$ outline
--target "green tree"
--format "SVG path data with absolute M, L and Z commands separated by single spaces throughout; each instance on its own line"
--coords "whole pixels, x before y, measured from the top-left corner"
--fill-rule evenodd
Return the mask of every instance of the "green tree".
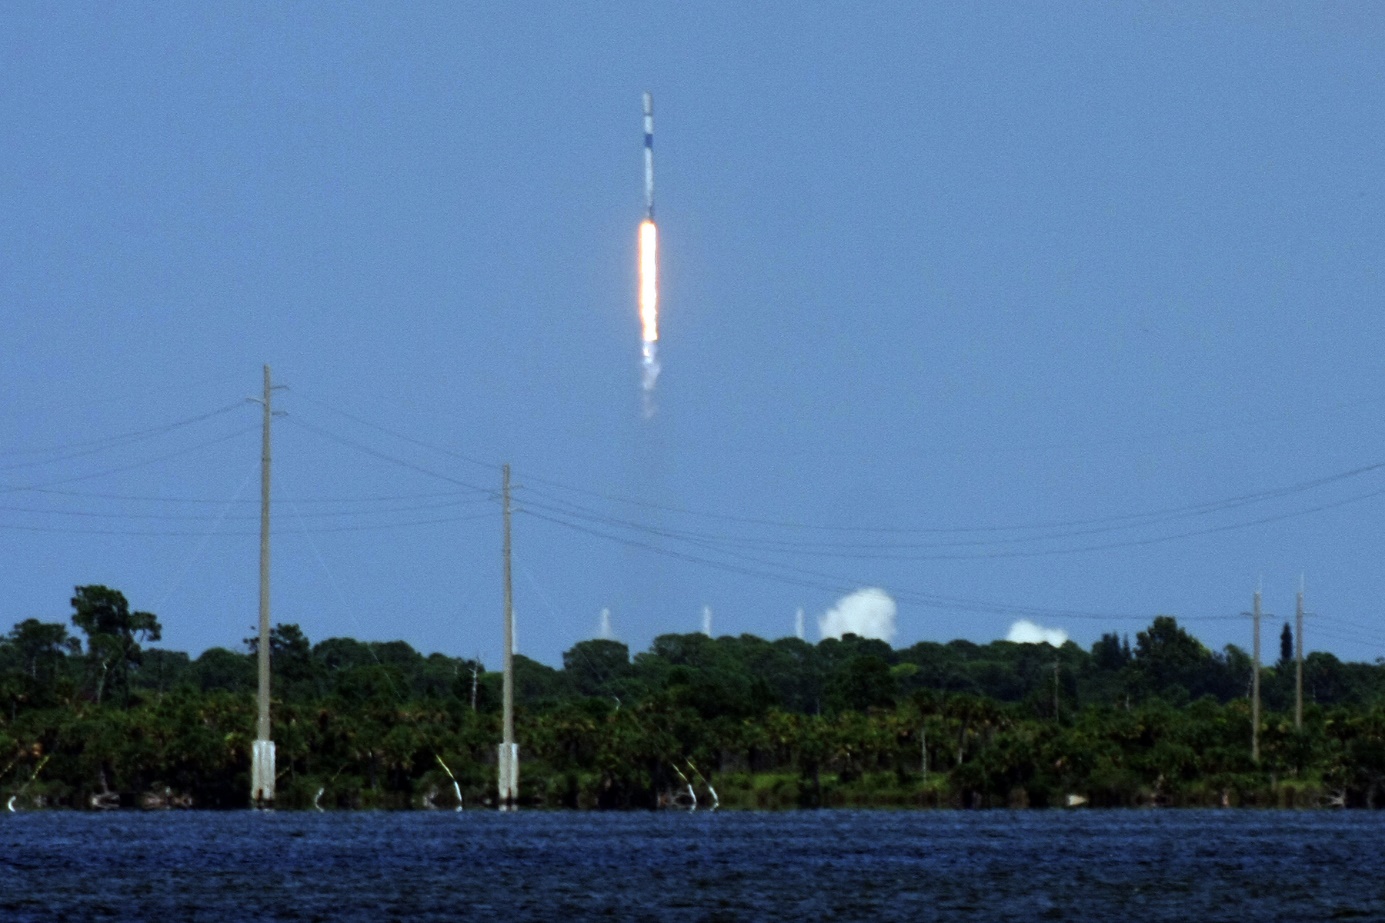
M 13 646 L 23 672 L 36 682 L 52 682 L 68 657 L 80 654 L 81 644 L 79 639 L 69 636 L 66 626 L 61 623 L 47 623 L 31 618 L 16 624 L 3 641 Z
M 72 685 L 68 663 L 69 656 L 80 653 L 80 641 L 68 636 L 67 627 L 60 623 L 44 623 L 33 618 L 17 624 L 10 633 L 0 638 L 0 701 L 4 701 L 12 719 L 23 709 L 38 709 L 50 707 L 71 695 Z
M 167 692 L 190 680 L 191 660 L 185 652 L 168 650 L 157 648 L 151 648 L 143 651 L 143 661 L 140 669 L 134 678 L 135 688 L 152 690 L 161 693 Z
M 161 637 L 161 626 L 154 614 L 141 611 L 131 612 L 127 600 L 121 592 L 99 585 L 77 586 L 71 604 L 74 610 L 72 621 L 87 637 L 88 659 L 92 669 L 96 701 L 100 702 L 110 674 L 114 674 L 113 685 L 121 691 L 125 705 L 129 702 L 131 669 L 139 666 L 142 660 L 142 644 L 149 641 L 158 641 Z
M 1104 633 L 1098 641 L 1092 646 L 1092 657 L 1094 666 L 1101 671 L 1115 672 L 1120 671 L 1131 662 L 1132 656 L 1128 640 L 1123 643 L 1120 637 L 1115 633 Z
M 367 645 L 354 639 L 337 637 L 327 639 L 314 645 L 312 652 L 315 660 L 325 669 L 330 672 L 353 667 L 362 667 L 374 663 L 375 659 Z
M 1212 658 L 1211 654 L 1198 640 L 1178 626 L 1175 617 L 1161 615 L 1155 617 L 1149 629 L 1137 633 L 1133 665 L 1145 689 L 1150 693 L 1175 703 L 1186 702 L 1202 685 L 1201 679 Z
M 574 689 L 582 695 L 593 696 L 614 694 L 612 688 L 632 674 L 628 647 L 624 643 L 605 639 L 594 639 L 580 642 L 563 654 L 563 672 L 569 677 Z
M 854 657 L 834 671 L 827 683 L 826 698 L 830 709 L 834 711 L 865 711 L 871 708 L 893 707 L 898 684 L 888 663 L 880 657 L 867 654 Z
M 312 645 L 296 623 L 274 624 L 270 632 L 271 669 L 277 695 L 285 699 L 295 699 L 302 695 L 310 695 L 314 690 L 305 686 L 312 683 L 316 676 Z M 257 656 L 259 647 L 258 635 L 243 639 L 251 656 Z
M 203 652 L 190 666 L 189 675 L 195 686 L 205 692 L 219 691 L 234 693 L 245 693 L 254 690 L 256 685 L 255 665 L 253 659 L 243 654 L 220 647 L 213 647 Z

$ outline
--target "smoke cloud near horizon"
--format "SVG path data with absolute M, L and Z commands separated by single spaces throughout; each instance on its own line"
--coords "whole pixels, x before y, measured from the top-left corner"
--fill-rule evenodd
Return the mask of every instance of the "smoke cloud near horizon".
M 1020 620 L 1013 623 L 1010 628 L 1005 640 L 1016 643 L 1033 644 L 1047 643 L 1054 647 L 1060 647 L 1069 639 L 1066 630 L 1055 628 L 1045 628 L 1029 620 Z
M 839 599 L 835 605 L 817 619 L 821 638 L 839 638 L 848 633 L 892 643 L 896 633 L 897 604 L 882 588 L 870 587 L 858 590 Z

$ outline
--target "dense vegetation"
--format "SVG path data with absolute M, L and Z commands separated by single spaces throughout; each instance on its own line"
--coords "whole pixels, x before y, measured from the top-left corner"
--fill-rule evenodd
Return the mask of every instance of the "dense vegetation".
M 685 800 L 690 789 L 705 806 L 715 788 L 723 806 L 914 805 L 1056 805 L 1076 794 L 1098 805 L 1219 804 L 1380 806 L 1385 799 L 1385 666 L 1342 662 L 1327 653 L 1305 657 L 1303 729 L 1293 726 L 1294 672 L 1286 626 L 1281 660 L 1262 669 L 1261 760 L 1250 759 L 1250 658 L 1235 646 L 1211 652 L 1169 617 L 1160 616 L 1133 641 L 1108 633 L 1092 647 L 928 641 L 895 651 L 884 642 L 851 636 L 814 645 L 800 640 L 665 634 L 633 659 L 618 641 L 583 641 L 564 654 L 562 669 L 515 657 L 523 800 L 550 806 L 636 807 Z M 254 638 L 243 652 L 214 647 L 197 657 L 152 647 L 162 629 L 154 614 L 131 611 L 123 595 L 104 586 L 77 587 L 70 623 L 23 620 L 0 640 L 0 796 L 20 807 L 173 804 L 221 807 L 246 806 L 255 710 Z M 468 804 L 483 803 L 493 795 L 501 677 L 468 660 L 417 652 L 404 642 L 366 643 L 339 637 L 312 644 L 295 625 L 278 625 L 272 633 L 275 726 L 281 806 L 396 807 L 455 804 L 453 776 Z

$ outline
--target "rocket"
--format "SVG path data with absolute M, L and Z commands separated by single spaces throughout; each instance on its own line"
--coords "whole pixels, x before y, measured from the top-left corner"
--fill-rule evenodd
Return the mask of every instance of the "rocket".
M 654 216 L 653 144 L 653 109 L 651 92 L 644 92 L 643 96 L 644 140 L 645 188 L 646 220 L 652 221 Z
M 657 356 L 658 326 L 657 229 L 654 219 L 653 149 L 653 112 L 652 95 L 646 91 L 643 95 L 645 185 L 645 216 L 639 227 L 639 309 L 641 324 L 641 357 L 643 372 L 644 414 L 646 419 L 652 416 L 654 409 L 652 395 L 660 369 Z

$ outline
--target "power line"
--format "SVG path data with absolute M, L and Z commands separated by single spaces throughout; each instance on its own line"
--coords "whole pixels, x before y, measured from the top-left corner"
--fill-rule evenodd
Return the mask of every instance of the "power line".
M 521 514 L 611 542 L 648 551 L 660 555 L 750 577 L 843 595 L 859 587 L 861 582 L 765 560 L 741 556 L 737 560 L 763 565 L 759 569 L 742 563 L 719 560 L 664 547 L 554 517 L 526 507 L 516 511 Z M 895 599 L 929 608 L 969 611 L 982 614 L 1027 615 L 1035 617 L 1121 621 L 1147 620 L 1151 616 L 1104 613 L 1009 604 L 928 593 L 909 589 L 898 589 L 892 586 L 890 592 Z
M 730 573 L 833 593 L 847 593 L 861 583 L 794 564 L 795 559 L 830 558 L 865 561 L 927 561 L 1026 558 L 1137 547 L 1264 525 L 1371 499 L 1385 494 L 1385 487 L 1309 506 L 1194 529 L 1128 537 L 1115 541 L 1047 547 L 1041 546 L 1095 535 L 1143 530 L 1181 520 L 1226 514 L 1252 505 L 1291 498 L 1380 471 L 1385 462 L 1378 462 L 1291 484 L 1194 504 L 1122 514 L 1024 524 L 947 527 L 857 527 L 746 517 L 648 502 L 532 476 L 526 480 L 549 487 L 522 487 L 529 498 L 518 512 L 592 537 Z M 299 502 L 356 507 L 349 509 L 323 509 L 306 515 L 325 522 L 311 532 L 348 532 L 414 528 L 492 518 L 497 510 L 468 515 L 408 518 L 400 521 L 350 521 L 456 509 L 470 504 L 495 502 L 496 491 L 441 472 L 292 416 L 287 421 L 324 439 L 376 459 L 454 485 L 458 490 L 371 497 L 318 498 Z M 144 467 L 214 446 L 258 428 L 253 426 L 138 462 L 34 485 L 0 485 L 0 492 L 26 492 L 83 500 L 187 505 L 221 503 L 215 500 L 66 490 L 62 486 Z M 891 593 L 902 602 L 935 609 L 1051 619 L 1146 620 L 1151 616 L 1113 614 L 954 597 L 905 588 Z M 193 417 L 124 434 L 28 453 L 73 454 L 9 466 L 15 468 L 57 463 L 146 440 L 210 419 L 243 406 L 240 401 Z M 566 494 L 600 499 L 609 503 L 721 523 L 808 534 L 805 538 L 662 526 L 608 513 L 567 499 Z M 26 515 L 136 521 L 207 522 L 210 514 L 5 506 L 0 511 Z M 408 436 L 307 396 L 309 402 L 394 439 L 492 471 L 499 467 L 459 452 Z M 205 536 L 203 532 L 64 528 L 50 525 L 0 524 L 0 531 L 129 536 Z M 228 504 L 215 521 L 255 518 L 227 515 Z M 1222 620 L 1220 616 L 1184 618 L 1184 622 Z M 221 533 L 230 536 L 254 535 L 244 531 Z M 1362 631 L 1376 630 L 1337 619 Z M 937 537 L 926 541 L 900 540 L 925 536 Z
M 500 471 L 501 465 L 485 462 L 463 453 L 409 436 L 334 407 L 320 400 L 304 395 L 300 395 L 305 400 L 356 423 L 418 447 L 441 453 L 493 472 Z
M 12 456 L 31 455 L 55 455 L 56 457 L 0 467 L 0 471 L 5 471 L 54 463 L 84 456 L 118 446 L 136 442 L 208 420 L 244 406 L 243 402 L 237 402 L 219 408 L 163 425 L 90 440 L 86 440 L 42 449 L 15 450 L 3 454 Z
M 1305 613 L 1312 616 L 1316 619 L 1315 624 L 1320 624 L 1324 620 L 1330 623 L 1334 623 L 1353 628 L 1366 632 L 1377 633 L 1382 632 L 1382 626 L 1368 626 L 1333 615 L 1320 615 L 1316 613 Z
M 1162 430 L 1152 430 L 1132 435 L 1061 443 L 1022 443 L 991 450 L 995 453 L 1011 454 L 1044 451 L 1059 451 L 1082 450 L 1095 447 L 1133 445 L 1149 442 L 1163 442 L 1184 437 L 1208 435 L 1252 429 L 1262 429 L 1271 424 L 1301 422 L 1303 416 L 1290 413 L 1278 413 L 1248 417 L 1232 423 L 1200 425 Z M 1315 410 L 1312 421 L 1320 422 L 1328 415 L 1363 407 L 1379 405 L 1384 399 L 1377 397 L 1368 397 L 1325 405 Z
M 171 530 L 145 530 L 83 529 L 15 524 L 0 524 L 0 531 L 8 531 L 76 535 L 140 537 L 197 537 L 203 535 L 203 531 Z M 309 530 L 317 534 L 327 533 L 380 531 L 474 521 L 496 517 L 496 510 L 469 515 L 397 522 L 328 526 L 324 526 Z M 230 537 L 258 536 L 258 531 L 241 531 L 227 531 L 219 534 Z
M 477 492 L 494 496 L 494 489 L 480 486 L 443 474 L 374 449 L 321 428 L 304 422 L 294 417 L 286 417 L 287 421 L 319 436 L 380 460 Z
M 1161 535 L 1061 548 L 1033 549 L 1004 549 L 995 546 L 1024 545 L 1142 528 L 1176 520 L 1210 515 L 1311 491 L 1385 468 L 1385 462 L 1377 462 L 1305 481 L 1206 502 L 1141 512 L 1004 526 L 940 527 L 844 527 L 718 514 L 643 501 L 582 488 L 531 475 L 527 480 L 566 491 L 628 505 L 708 519 L 796 530 L 874 535 L 998 535 L 1002 533 L 1042 531 L 1046 534 L 949 541 L 892 543 L 872 542 L 810 542 L 750 536 L 727 536 L 667 527 L 657 529 L 603 514 L 538 489 L 528 490 L 570 509 L 548 507 L 548 511 L 610 525 L 631 528 L 704 547 L 710 543 L 817 557 L 869 560 L 961 560 L 1038 557 L 1136 547 L 1253 527 L 1318 512 L 1381 495 L 1385 489 L 1359 494 L 1340 501 L 1244 521 Z M 496 466 L 374 423 L 314 398 L 307 399 L 345 418 L 414 445 L 442 453 L 494 471 Z M 336 439 L 379 457 L 432 476 L 438 473 L 331 435 Z M 974 554 L 914 554 L 920 549 L 987 548 Z M 894 550 L 912 552 L 895 555 Z
M 1378 634 L 1371 636 L 1364 636 L 1336 630 L 1319 624 L 1313 626 L 1313 634 L 1326 636 L 1333 639 L 1363 646 L 1379 648 L 1383 646 L 1382 637 Z
M 225 502 L 220 499 L 120 494 L 65 490 L 34 487 L 24 489 L 31 493 L 86 499 L 110 500 L 126 502 L 160 503 L 198 505 L 219 505 Z M 359 497 L 323 497 L 298 500 L 299 504 L 327 504 L 378 503 L 451 497 L 456 497 L 472 493 L 471 488 L 464 491 L 441 491 Z M 258 500 L 245 499 L 234 502 L 248 504 L 258 504 Z
M 950 527 L 881 527 L 828 525 L 722 514 L 650 502 L 583 488 L 527 474 L 525 480 L 574 493 L 621 504 L 706 519 L 800 531 L 886 535 L 936 535 L 1016 532 L 1075 528 L 1129 522 L 1134 526 L 1170 519 L 1221 512 L 1247 505 L 1306 492 L 1383 469 L 1385 465 L 1382 461 L 1277 488 L 1271 488 L 1211 501 L 1147 511 L 1070 520 L 1055 520 L 1024 524 Z
M 76 510 L 13 506 L 0 506 L 0 512 L 10 512 L 86 518 L 169 521 L 207 521 L 213 519 L 235 521 L 257 520 L 258 516 L 250 514 L 238 515 L 214 515 L 203 513 L 136 513 L 113 511 Z M 432 511 L 490 502 L 490 498 L 467 498 L 432 504 L 383 507 L 371 509 L 337 510 L 320 510 L 301 514 L 303 518 L 323 519 L 413 512 Z M 233 505 L 244 501 L 234 500 L 229 502 Z
M 1058 548 L 991 550 L 972 553 L 900 553 L 889 549 L 897 546 L 883 545 L 872 551 L 849 550 L 866 546 L 842 546 L 843 550 L 831 550 L 820 545 L 798 546 L 788 543 L 764 543 L 737 538 L 648 525 L 635 521 L 608 516 L 590 509 L 561 501 L 563 508 L 527 500 L 528 507 L 545 510 L 549 513 L 679 541 L 710 550 L 724 550 L 728 548 L 756 548 L 765 552 L 833 559 L 883 561 L 938 561 L 1044 557 L 1146 546 L 1170 541 L 1244 529 L 1312 514 L 1358 502 L 1385 494 L 1385 488 L 1308 508 L 1236 522 L 1166 534 L 1099 543 Z M 1069 536 L 1055 535 L 1003 540 L 994 544 L 1036 543 Z M 956 543 L 941 542 L 917 547 L 953 548 L 988 544 L 968 541 Z
M 137 469 L 185 455 L 234 439 L 258 428 L 257 423 L 232 432 L 182 449 L 129 464 L 101 470 L 96 472 L 53 480 L 38 484 L 22 485 L 0 485 L 0 493 L 36 491 L 57 486 L 89 480 Z
M 257 466 L 252 464 L 232 498 L 224 504 L 218 517 L 204 533 L 172 583 L 160 599 L 154 611 L 162 611 L 164 605 L 182 583 L 198 557 L 202 554 L 213 535 L 220 529 L 222 522 L 234 505 L 235 501 L 254 476 Z

